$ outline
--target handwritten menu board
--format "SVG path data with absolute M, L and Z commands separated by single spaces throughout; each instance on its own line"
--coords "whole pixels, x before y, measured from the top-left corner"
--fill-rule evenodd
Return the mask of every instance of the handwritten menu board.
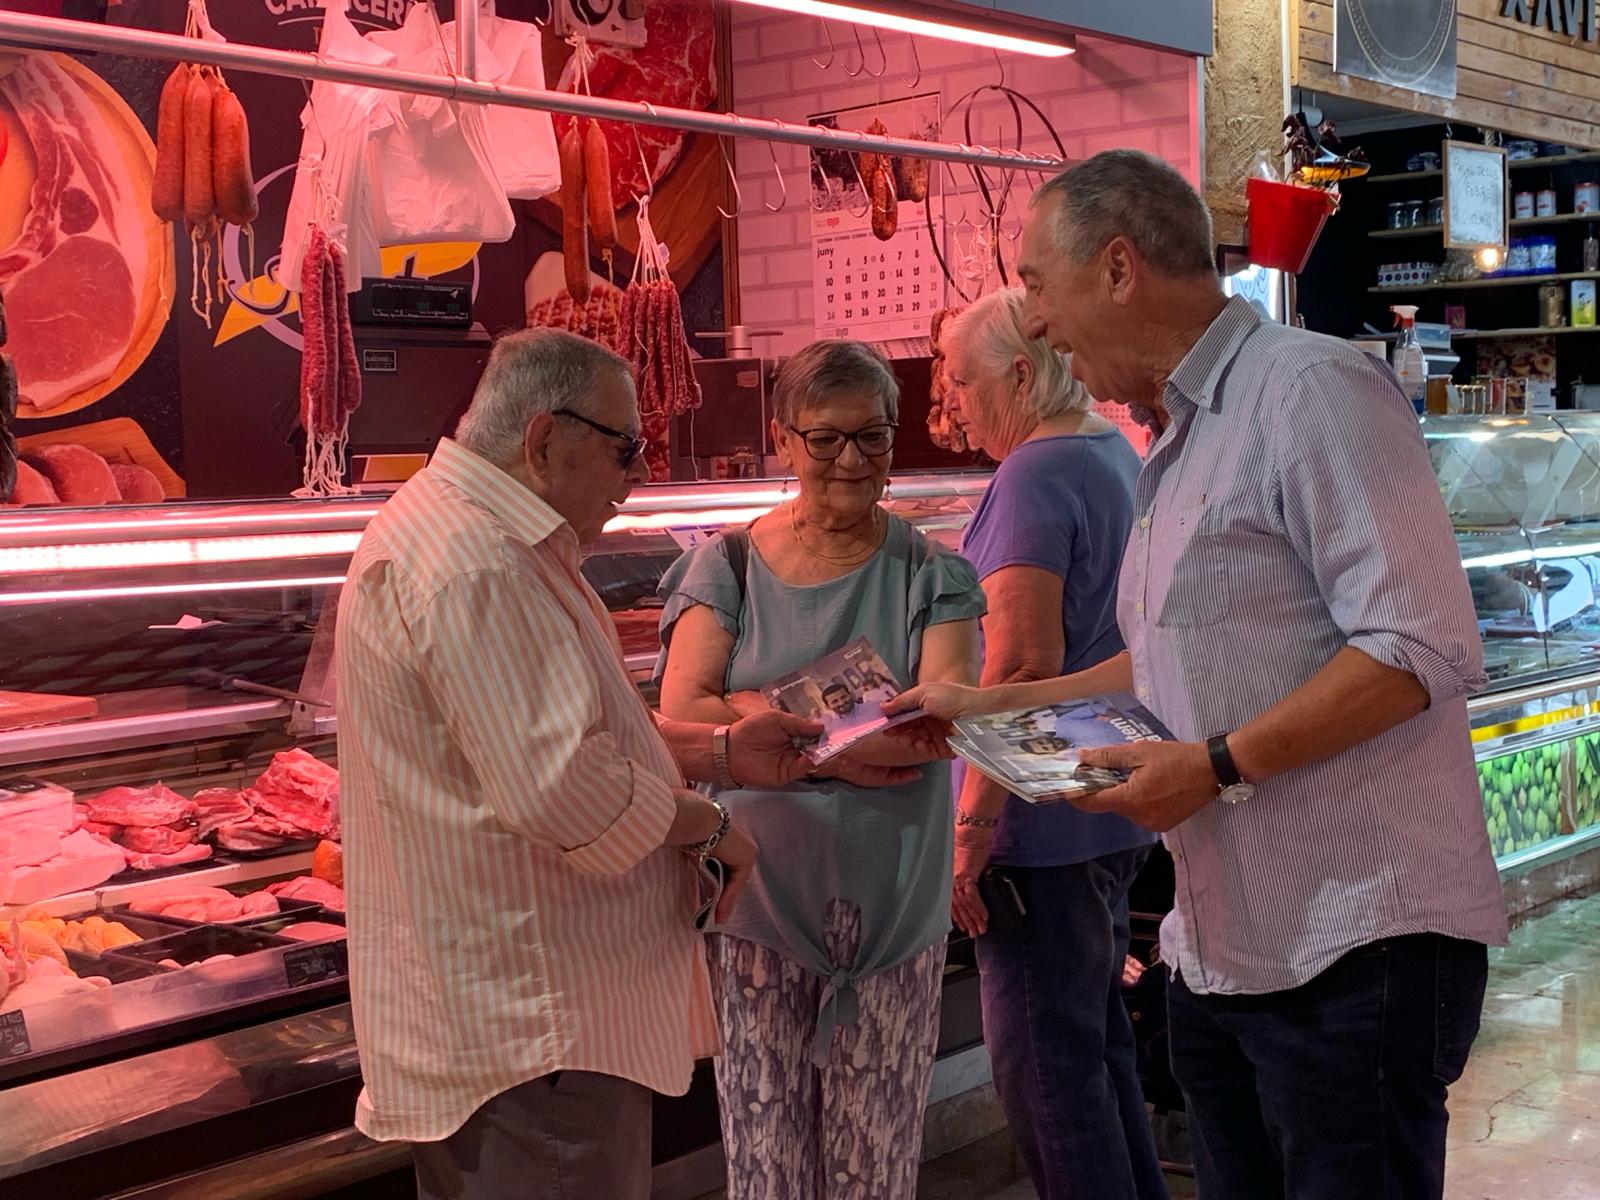
M 1443 149 L 1443 165 L 1445 182 L 1444 243 L 1449 248 L 1505 247 L 1508 242 L 1506 149 L 1499 147 L 1446 140 Z

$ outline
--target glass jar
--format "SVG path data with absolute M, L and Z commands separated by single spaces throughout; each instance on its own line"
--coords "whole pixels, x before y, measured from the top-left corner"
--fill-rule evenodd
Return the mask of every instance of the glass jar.
M 1426 212 L 1426 204 L 1420 200 L 1415 200 L 1407 203 L 1406 208 L 1406 227 L 1411 228 L 1422 227 Z
M 1427 224 L 1436 227 L 1442 226 L 1444 213 L 1444 198 L 1440 196 L 1433 199 L 1429 202 L 1427 214 Z
M 1392 229 L 1400 229 L 1406 226 L 1406 204 L 1402 201 L 1395 201 L 1387 204 L 1387 228 Z

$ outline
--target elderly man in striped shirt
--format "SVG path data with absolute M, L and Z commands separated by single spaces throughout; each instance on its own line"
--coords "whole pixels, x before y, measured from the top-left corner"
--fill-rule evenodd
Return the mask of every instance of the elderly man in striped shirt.
M 567 1197 L 643 1200 L 650 1192 L 651 1092 L 685 1093 L 695 1059 L 716 1052 L 704 947 L 693 925 L 696 874 L 689 851 L 721 861 L 729 876 L 719 912 L 724 914 L 754 864 L 755 847 L 720 805 L 682 786 L 684 775 L 725 786 L 783 786 L 806 772 L 792 739 L 819 734 L 820 725 L 772 712 L 723 728 L 656 721 L 625 671 L 615 627 L 579 569 L 579 543 L 595 538 L 634 486 L 648 478 L 632 381 L 624 360 L 574 335 L 549 330 L 518 333 L 497 344 L 455 440 L 443 439 L 431 463 L 382 507 L 354 556 L 339 609 L 340 751 L 354 1015 L 365 1083 L 355 1123 L 372 1138 L 415 1142 L 419 1196 L 455 1200 Z
M 1413 410 L 1386 368 L 1344 342 L 1263 321 L 1246 301 L 1223 296 L 1213 264 L 1210 219 L 1199 196 L 1172 167 L 1137 151 L 1109 151 L 1068 169 L 1036 194 L 1019 249 L 1031 331 L 1072 356 L 1073 370 L 1095 396 L 1120 399 L 1159 431 L 1135 488 L 1135 524 L 1120 573 L 1118 618 L 1128 652 L 1075 676 L 984 692 L 983 709 L 1131 690 L 1182 740 L 1084 752 L 1084 761 L 1131 771 L 1129 781 L 1084 803 L 1164 832 L 1176 869 L 1176 905 L 1163 927 L 1173 1067 L 1191 1108 L 1201 1195 L 1208 1200 L 1427 1200 L 1443 1195 L 1447 1087 L 1460 1076 L 1478 1028 L 1486 980 L 1486 945 L 1505 941 L 1506 919 L 1477 786 L 1465 697 L 1485 682 L 1473 603 Z M 945 717 L 973 709 L 970 695 L 918 696 L 906 697 Z

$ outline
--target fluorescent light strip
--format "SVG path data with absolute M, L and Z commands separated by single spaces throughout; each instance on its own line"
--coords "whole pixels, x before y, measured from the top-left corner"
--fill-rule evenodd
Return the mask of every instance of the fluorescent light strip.
M 154 531 L 171 528 L 233 527 L 258 524 L 281 524 L 286 521 L 359 522 L 362 526 L 380 511 L 378 507 L 318 509 L 308 507 L 308 511 L 285 511 L 281 509 L 259 513 L 233 513 L 210 516 L 182 515 L 159 518 L 141 518 L 130 514 L 113 520 L 97 519 L 74 521 L 44 520 L 29 522 L 19 514 L 8 517 L 1 533 L 22 527 L 30 533 L 53 534 L 125 533 L 133 529 Z
M 644 532 L 726 526 L 750 523 L 770 511 L 773 505 L 702 510 L 698 512 L 670 512 L 636 516 L 620 515 L 606 524 L 605 532 Z
M 311 557 L 346 556 L 353 553 L 361 538 L 360 531 L 269 535 L 223 538 L 200 538 L 15 547 L 0 550 L 0 574 L 11 573 L 146 568 L 277 560 Z
M 986 29 L 820 0 L 741 0 L 746 4 L 793 14 L 808 15 L 834 20 L 1039 57 L 1058 58 L 1075 53 L 1076 46 L 1071 34 L 1063 34 L 1056 40 L 1002 33 Z
M 71 600 L 143 597 L 257 590 L 290 587 L 309 587 L 342 585 L 346 576 L 341 575 L 197 582 L 182 581 L 168 584 L 66 589 L 0 594 L 0 606 Z

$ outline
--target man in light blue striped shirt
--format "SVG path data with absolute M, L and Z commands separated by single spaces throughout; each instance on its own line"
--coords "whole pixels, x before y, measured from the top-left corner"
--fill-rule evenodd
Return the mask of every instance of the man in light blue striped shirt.
M 1169 1002 L 1173 1068 L 1192 1109 L 1201 1195 L 1208 1200 L 1426 1200 L 1443 1196 L 1447 1086 L 1459 1078 L 1478 1027 L 1486 978 L 1486 945 L 1504 942 L 1507 924 L 1476 782 L 1465 697 L 1484 682 L 1474 607 L 1414 412 L 1386 368 L 1344 342 L 1263 321 L 1245 300 L 1224 298 L 1213 266 L 1210 219 L 1199 196 L 1172 167 L 1136 151 L 1109 151 L 1070 168 L 1039 191 L 1022 238 L 1020 262 L 1033 334 L 1072 354 L 1073 371 L 1097 397 L 1121 399 L 1159 431 L 1136 486 L 1135 523 L 1120 575 L 1118 620 L 1129 651 L 1079 675 L 971 695 L 909 696 L 940 716 L 1131 689 L 1181 740 L 1085 752 L 1084 760 L 1132 770 L 1130 781 L 1085 803 L 1164 832 L 1175 864 L 1177 904 L 1162 928 L 1163 956 L 1173 971 Z

